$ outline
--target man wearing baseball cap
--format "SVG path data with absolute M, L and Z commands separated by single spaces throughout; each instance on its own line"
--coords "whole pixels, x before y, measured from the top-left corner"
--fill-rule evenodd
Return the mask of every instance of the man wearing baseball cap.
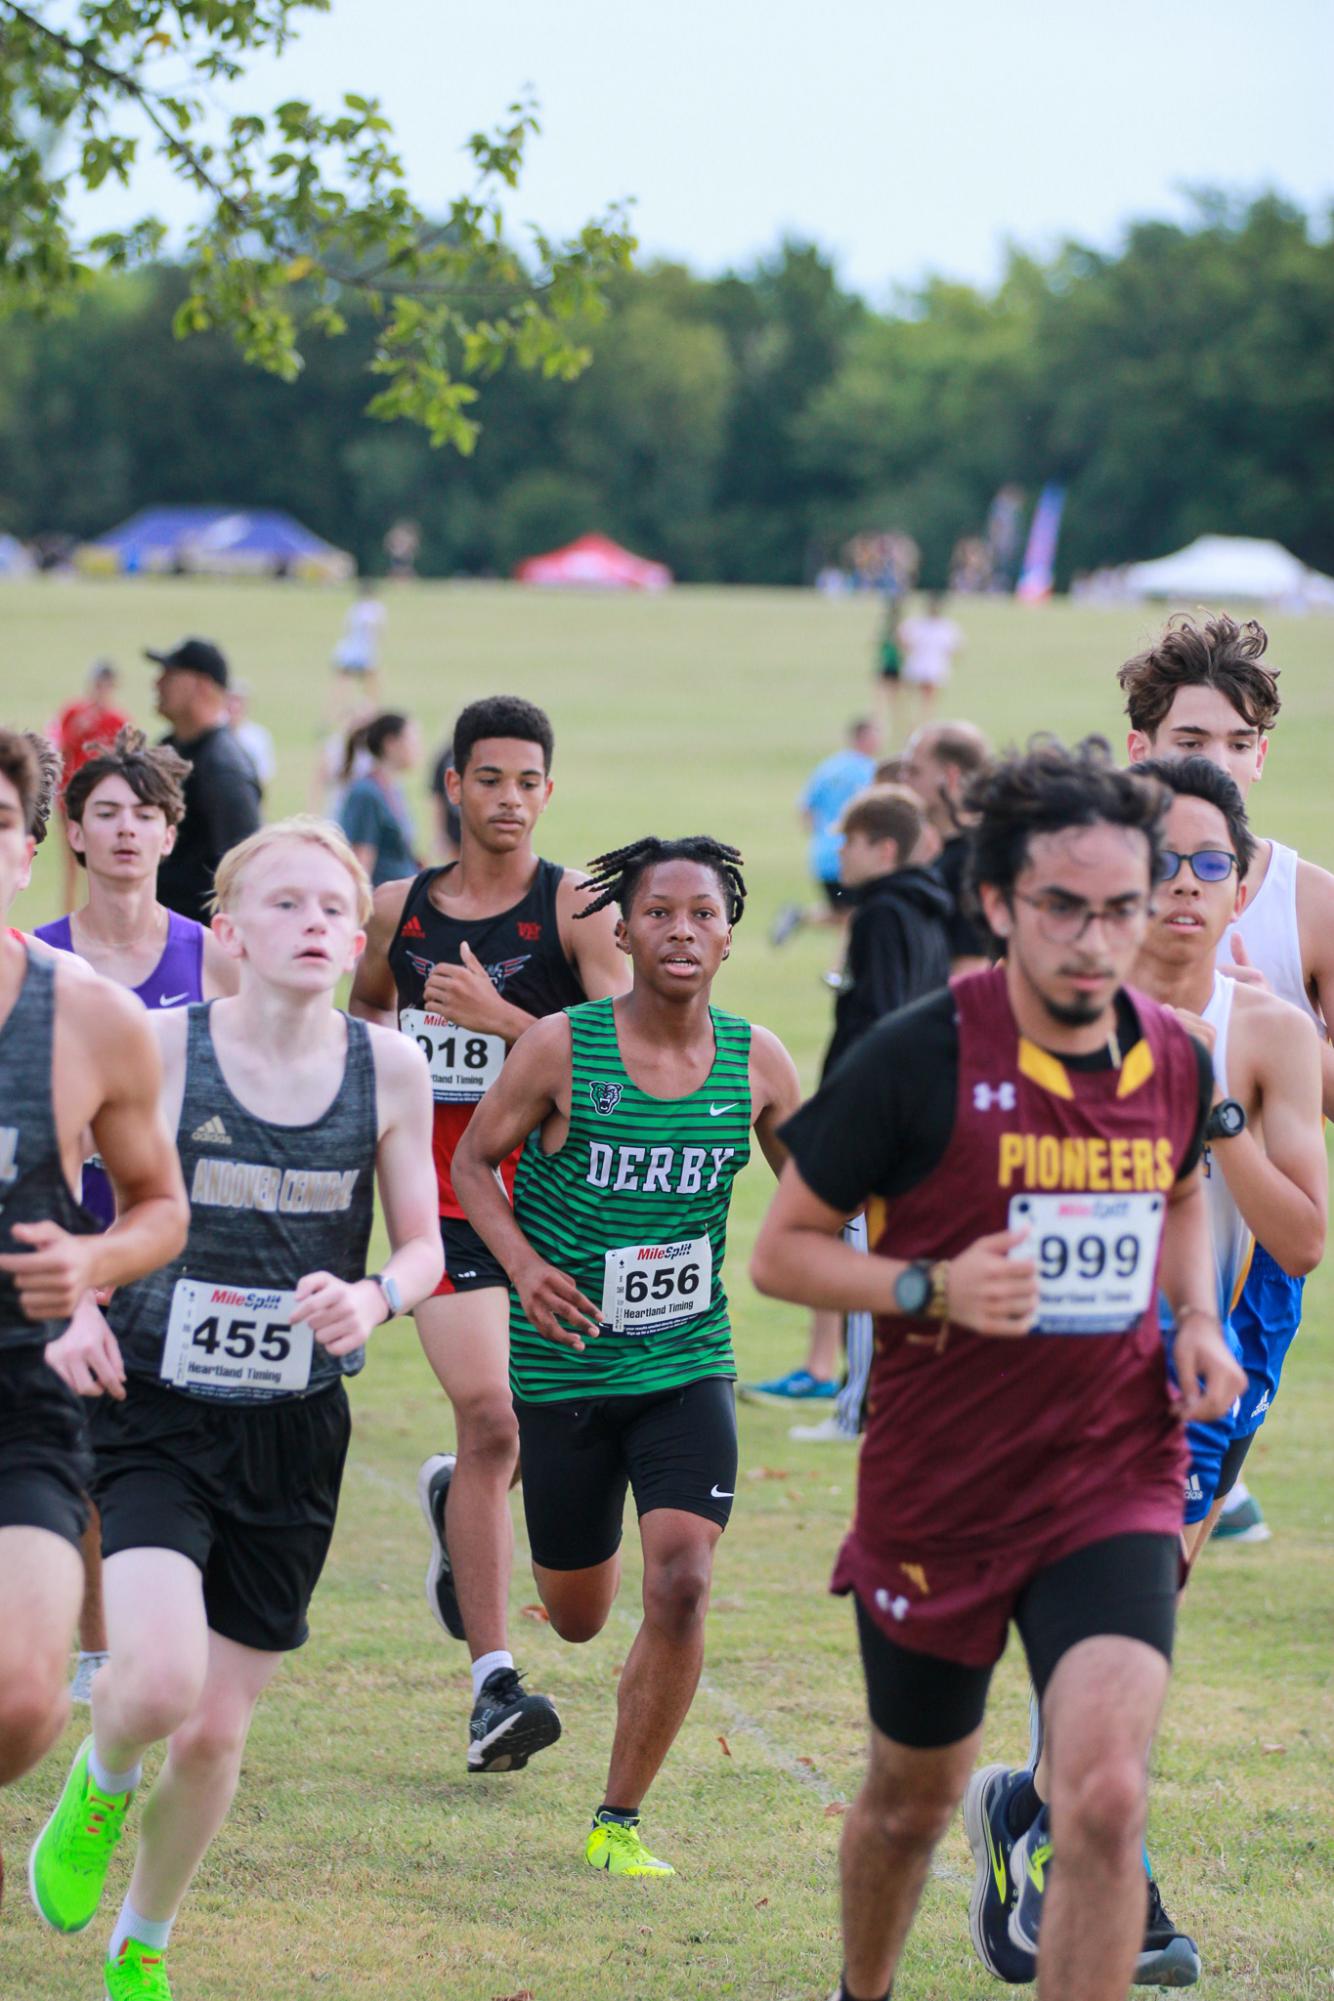
M 156 706 L 171 728 L 164 741 L 188 760 L 192 768 L 184 783 L 185 811 L 174 850 L 161 861 L 158 878 L 158 898 L 167 908 L 206 924 L 210 921 L 207 905 L 217 864 L 228 850 L 257 829 L 260 823 L 260 787 L 251 761 L 229 728 L 227 661 L 214 643 L 192 636 L 166 652 L 145 649 L 146 657 L 157 663 Z

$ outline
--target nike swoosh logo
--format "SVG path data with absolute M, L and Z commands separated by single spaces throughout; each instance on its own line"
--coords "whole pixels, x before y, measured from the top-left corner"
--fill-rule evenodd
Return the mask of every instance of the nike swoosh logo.
M 730 1103 L 720 1106 L 710 1104 L 709 1111 L 711 1117 L 717 1117 L 730 1110 L 736 1108 L 740 1101 L 731 1101 Z
M 159 1007 L 165 1008 L 174 1006 L 186 1001 L 188 997 L 188 992 L 184 991 L 178 994 L 160 997 L 158 1003 Z
M 1004 1858 L 997 1852 L 992 1831 L 990 1816 L 984 1813 L 983 1824 L 986 1844 L 997 1891 L 1003 1905 L 1006 1900 L 1006 1885 L 1007 1875 Z
M 726 1491 L 718 1489 L 715 1482 L 711 1489 L 711 1497 L 716 1498 L 734 1498 L 734 1490 Z

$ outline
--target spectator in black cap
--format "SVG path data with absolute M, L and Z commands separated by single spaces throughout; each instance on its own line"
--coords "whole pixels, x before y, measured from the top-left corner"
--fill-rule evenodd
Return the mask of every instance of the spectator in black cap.
M 157 663 L 156 706 L 171 727 L 164 741 L 189 761 L 192 768 L 184 783 L 185 811 L 174 850 L 161 862 L 158 879 L 158 900 L 180 914 L 208 924 L 207 903 L 217 865 L 227 850 L 256 830 L 260 823 L 260 787 L 252 763 L 230 730 L 227 696 L 228 672 L 225 656 L 214 643 L 189 637 L 167 653 L 146 649 L 146 657 Z

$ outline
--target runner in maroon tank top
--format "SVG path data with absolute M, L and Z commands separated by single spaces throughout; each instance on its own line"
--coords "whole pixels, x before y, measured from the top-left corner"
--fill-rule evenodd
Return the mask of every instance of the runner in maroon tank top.
M 989 1677 L 1015 1619 L 1043 1705 L 1052 1757 L 1051 1833 L 1043 1813 L 1013 1857 L 1022 1893 L 1010 1899 L 1013 1924 L 1029 1921 L 1056 1846 L 1038 1957 L 1039 1992 L 1071 2001 L 1124 2001 L 1145 1922 L 1145 1878 L 1140 1859 L 1148 1753 L 1169 1676 L 1182 1514 L 1182 1418 L 1221 1414 L 1242 1385 L 1215 1318 L 1213 1266 L 1197 1167 L 1212 1083 L 1207 1056 L 1164 1009 L 1122 985 L 1146 929 L 1166 800 L 1160 787 L 1114 769 L 1106 744 L 1092 739 L 1072 753 L 1050 743 L 1001 763 L 970 790 L 972 864 L 983 912 L 1007 958 L 880 1023 L 782 1131 L 793 1155 L 757 1244 L 752 1270 L 760 1290 L 809 1305 L 876 1314 L 877 1339 L 854 1525 L 839 1556 L 833 1589 L 854 1593 L 872 1726 L 869 1774 L 843 1835 L 844 2001 L 886 1996 L 936 1844 L 963 1793 L 979 1744 Z M 1182 1400 L 1172 1402 L 1158 1327 L 1157 1290 L 1172 1304 Z M 866 1203 L 872 1258 L 840 1242 L 844 1221 Z
M 350 1011 L 413 1034 L 429 1056 L 435 1101 L 434 1152 L 446 1272 L 437 1293 L 416 1310 L 424 1350 L 455 1411 L 457 1454 L 433 1454 L 420 1471 L 419 1496 L 433 1535 L 427 1598 L 444 1629 L 470 1646 L 474 1691 L 468 1770 L 514 1770 L 559 1735 L 559 1719 L 546 1696 L 522 1692 L 508 1648 L 507 1607 L 513 1536 L 507 1496 L 518 1467 L 518 1435 L 508 1376 L 509 1280 L 464 1216 L 451 1184 L 453 1150 L 510 1048 L 536 1019 L 583 1000 L 622 993 L 630 986 L 629 963 L 617 948 L 612 910 L 575 924 L 584 874 L 536 857 L 533 830 L 551 795 L 552 728 L 544 712 L 519 698 L 497 696 L 468 705 L 456 723 L 447 787 L 462 819 L 459 860 L 378 889 L 366 949 L 355 978 Z

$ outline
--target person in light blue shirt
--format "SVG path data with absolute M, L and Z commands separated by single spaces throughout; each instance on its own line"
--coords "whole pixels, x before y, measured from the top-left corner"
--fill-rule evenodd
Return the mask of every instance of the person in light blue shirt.
M 880 735 L 876 721 L 861 716 L 848 725 L 845 746 L 825 758 L 810 775 L 798 801 L 809 838 L 808 850 L 810 870 L 824 898 L 816 909 L 804 910 L 794 903 L 782 906 L 769 933 L 772 944 L 781 945 L 802 923 L 843 921 L 847 894 L 839 880 L 841 842 L 840 819 L 850 801 L 874 780 Z
M 418 868 L 411 815 L 401 785 L 402 776 L 420 760 L 420 742 L 414 721 L 399 712 L 383 712 L 349 738 L 347 777 L 351 778 L 338 809 L 338 822 L 375 886 L 415 873 Z M 357 750 L 364 750 L 371 760 L 361 775 L 352 776 Z

